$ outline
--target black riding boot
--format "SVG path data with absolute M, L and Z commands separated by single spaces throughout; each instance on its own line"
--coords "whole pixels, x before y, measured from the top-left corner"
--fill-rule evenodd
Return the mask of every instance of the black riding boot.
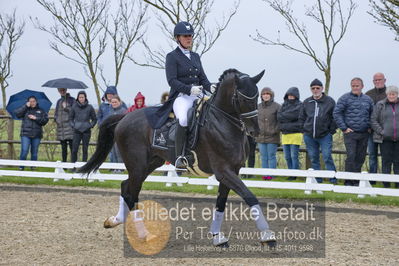
M 176 129 L 175 142 L 175 150 L 177 158 L 175 164 L 175 168 L 185 169 L 187 168 L 186 163 L 187 163 L 187 159 L 185 157 L 185 146 L 187 135 L 187 127 L 184 127 L 179 124 L 178 124 Z

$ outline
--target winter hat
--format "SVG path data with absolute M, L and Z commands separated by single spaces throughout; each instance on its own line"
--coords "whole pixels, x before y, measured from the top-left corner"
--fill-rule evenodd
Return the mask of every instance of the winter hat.
M 311 82 L 310 87 L 317 86 L 323 87 L 323 85 L 321 81 L 317 79 L 315 79 Z
M 395 86 L 388 86 L 386 89 L 386 94 L 390 93 L 394 93 L 399 94 L 399 88 Z
M 274 98 L 274 93 L 272 89 L 268 87 L 266 87 L 262 89 L 260 97 L 261 101 L 263 101 L 262 94 L 265 94 L 266 93 L 270 95 L 271 96 L 271 100 L 275 99 Z
M 79 100 L 78 101 L 79 95 L 84 95 L 87 102 L 87 96 L 86 92 L 82 90 L 83 91 L 79 91 L 76 98 L 77 103 Z

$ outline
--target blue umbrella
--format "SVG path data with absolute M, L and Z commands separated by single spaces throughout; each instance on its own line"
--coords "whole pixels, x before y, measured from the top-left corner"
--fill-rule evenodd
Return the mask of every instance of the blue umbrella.
M 56 79 L 48 81 L 44 84 L 41 86 L 44 87 L 59 88 L 78 89 L 84 89 L 88 88 L 87 85 L 80 81 L 75 80 L 67 78 L 58 78 L 60 79 Z
M 25 104 L 30 96 L 33 96 L 37 98 L 38 104 L 40 108 L 47 112 L 49 111 L 52 104 L 52 103 L 45 94 L 45 93 L 37 91 L 29 90 L 24 90 L 22 91 L 17 93 L 11 96 L 10 96 L 6 109 L 11 115 L 13 119 L 18 120 L 22 120 L 18 118 L 17 118 L 15 114 L 15 110 L 19 108 Z

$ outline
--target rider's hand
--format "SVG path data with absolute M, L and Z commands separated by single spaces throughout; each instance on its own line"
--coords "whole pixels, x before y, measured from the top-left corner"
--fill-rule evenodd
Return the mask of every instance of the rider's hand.
M 202 92 L 203 87 L 201 86 L 192 86 L 191 89 L 191 95 L 196 96 L 200 95 Z
M 216 86 L 217 88 L 216 84 L 212 84 L 210 87 L 210 92 L 213 94 L 216 90 Z

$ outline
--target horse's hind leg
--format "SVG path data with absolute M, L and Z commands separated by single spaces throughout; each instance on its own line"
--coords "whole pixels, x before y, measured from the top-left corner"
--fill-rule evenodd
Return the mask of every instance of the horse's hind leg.
M 224 216 L 224 212 L 226 205 L 228 195 L 230 190 L 227 186 L 220 182 L 218 190 L 218 194 L 216 202 L 216 208 L 213 213 L 213 218 L 212 223 L 210 229 L 210 233 L 212 233 L 213 237 L 213 245 L 215 246 L 228 247 L 228 238 L 225 237 L 223 233 L 220 232 Z
M 237 175 L 234 171 L 230 170 L 226 170 L 215 174 L 216 177 L 219 182 L 224 184 L 238 194 L 250 206 L 251 212 L 255 218 L 256 225 L 258 229 L 261 233 L 261 242 L 266 243 L 270 246 L 274 246 L 276 242 L 274 232 L 269 229 L 269 226 L 264 216 L 262 209 L 259 204 L 259 202 L 255 195 L 249 190 L 243 182 Z
M 121 195 L 119 199 L 119 208 L 118 212 L 116 216 L 109 217 L 104 223 L 104 228 L 112 228 L 116 226 L 125 222 L 127 217 L 130 210 L 136 209 L 139 199 L 139 194 L 142 188 L 142 184 L 147 176 L 157 168 L 161 166 L 164 162 L 164 160 L 158 157 L 153 157 L 147 168 L 143 167 L 142 171 L 138 171 L 137 167 L 128 169 L 129 174 L 129 178 L 121 182 Z M 143 166 L 146 164 L 142 164 Z

